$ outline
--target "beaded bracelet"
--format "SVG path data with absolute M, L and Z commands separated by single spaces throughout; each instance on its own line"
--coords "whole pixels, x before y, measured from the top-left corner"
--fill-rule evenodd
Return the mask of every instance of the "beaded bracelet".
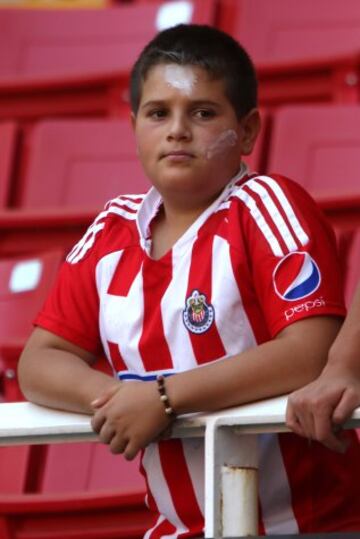
M 158 389 L 160 396 L 160 400 L 161 400 L 163 404 L 165 409 L 165 413 L 170 417 L 174 418 L 176 417 L 176 413 L 172 407 L 171 407 L 168 396 L 166 392 L 165 381 L 165 377 L 162 375 L 158 375 L 156 379 L 158 385 Z

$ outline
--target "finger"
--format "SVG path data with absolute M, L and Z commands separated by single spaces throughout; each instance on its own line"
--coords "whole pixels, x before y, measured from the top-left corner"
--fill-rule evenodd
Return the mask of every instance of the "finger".
M 111 453 L 116 454 L 120 454 L 124 452 L 129 442 L 128 439 L 123 437 L 118 434 L 116 434 L 112 439 L 109 445 L 109 446 Z
M 123 455 L 126 460 L 130 461 L 134 459 L 137 455 L 141 448 L 135 443 L 133 442 L 129 442 L 124 450 Z
M 106 419 L 105 415 L 99 412 L 95 413 L 91 420 L 91 426 L 94 432 L 98 434 L 100 431 Z
M 343 452 L 343 445 L 335 430 L 333 425 L 331 421 L 331 409 L 327 409 L 317 415 L 315 419 L 315 428 L 314 439 L 320 442 L 328 448 L 335 451 L 339 452 Z
M 309 399 L 303 398 L 299 395 L 295 393 L 295 394 L 289 397 L 288 401 L 287 420 L 291 429 L 296 433 L 309 439 L 313 439 L 315 434 L 314 429 L 314 419 L 311 408 L 309 404 Z
M 352 414 L 354 410 L 359 403 L 359 397 L 356 392 L 351 389 L 344 391 L 338 403 L 333 412 L 332 417 L 333 423 L 340 425 L 344 423 Z
M 333 432 L 329 434 L 326 438 L 322 440 L 323 445 L 329 449 L 335 451 L 339 453 L 345 453 L 347 449 L 349 444 L 348 439 L 344 438 L 345 433 L 333 430 Z
M 298 419 L 293 404 L 289 399 L 287 406 L 286 413 L 286 425 L 295 433 L 301 436 L 307 436 L 302 428 L 301 424 Z
M 106 423 L 104 423 L 99 433 L 99 439 L 102 443 L 106 444 L 110 444 L 116 434 L 116 433 L 115 429 Z
M 301 430 L 304 432 L 304 436 L 311 440 L 316 439 L 315 418 L 313 413 L 311 409 L 305 409 L 300 415 L 298 412 L 298 421 L 300 425 Z

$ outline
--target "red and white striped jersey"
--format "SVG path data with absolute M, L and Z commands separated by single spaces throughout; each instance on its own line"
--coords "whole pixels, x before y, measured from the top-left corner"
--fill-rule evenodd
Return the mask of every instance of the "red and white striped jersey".
M 151 223 L 161 204 L 161 197 L 154 188 L 145 195 L 122 196 L 109 202 L 67 257 L 54 288 L 35 323 L 93 353 L 104 350 L 114 372 L 123 380 L 153 380 L 158 373 L 169 375 L 239 353 L 271 338 L 288 325 L 313 315 L 345 315 L 334 237 L 315 204 L 298 184 L 279 176 L 250 176 L 243 173 L 238 175 L 163 257 L 157 260 L 151 259 Z M 318 444 L 311 446 L 294 435 L 264 435 L 261 442 L 260 497 L 262 526 L 266 533 L 288 533 L 360 529 L 360 481 L 353 481 L 353 466 L 358 466 L 360 452 L 354 438 L 346 457 L 330 452 Z M 204 491 L 203 441 L 197 440 L 171 440 L 149 445 L 144 451 L 142 465 L 148 488 L 149 505 L 157 514 L 156 524 L 145 535 L 145 539 L 199 537 L 203 531 Z

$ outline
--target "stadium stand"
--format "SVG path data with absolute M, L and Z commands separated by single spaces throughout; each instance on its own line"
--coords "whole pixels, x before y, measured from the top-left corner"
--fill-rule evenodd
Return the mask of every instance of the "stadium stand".
M 239 39 L 254 59 L 257 64 L 262 65 L 269 62 L 289 61 L 294 62 L 308 58 L 320 58 L 336 55 L 351 53 L 360 48 L 360 8 L 358 0 L 347 0 L 341 10 L 337 3 L 330 3 L 326 0 L 318 0 L 315 4 L 310 0 L 275 0 L 271 2 L 264 0 L 221 0 L 220 4 L 219 25 L 224 29 Z
M 127 85 L 129 70 L 141 49 L 158 30 L 179 22 L 193 22 L 211 24 L 215 23 L 215 0 L 188 0 L 180 2 L 155 2 L 140 4 L 125 4 L 102 10 L 0 10 L 0 52 L 0 81 L 0 118 L 34 119 L 43 117 L 73 114 L 78 115 L 118 115 L 128 110 L 127 95 Z
M 8 401 L 22 400 L 16 379 L 16 367 L 18 355 L 30 333 L 32 320 L 42 305 L 50 287 L 54 280 L 63 256 L 62 251 L 54 250 L 31 257 L 22 257 L 6 259 L 0 259 L 0 316 L 1 320 L 0 331 L 0 357 L 3 364 L 3 370 L 0 374 L 3 398 Z
M 35 315 L 37 311 L 41 306 L 54 279 L 63 255 L 60 251 L 56 250 L 52 252 L 47 252 L 31 258 L 14 258 L 0 261 L 0 309 L 1 313 L 0 342 L 8 339 L 17 340 L 25 340 L 28 336 L 31 328 L 27 318 Z
M 109 8 L 114 4 L 109 0 L 1 0 L 0 8 L 37 9 L 67 9 L 100 8 Z
M 6 122 L 0 123 L 0 153 L 1 157 L 0 162 L 0 208 L 6 207 L 8 203 L 8 199 L 12 181 L 13 165 L 17 147 L 17 140 L 18 130 L 16 122 Z
M 37 495 L 17 496 L 0 496 L 0 535 L 2 539 L 65 539 L 142 539 L 145 532 L 152 524 L 152 516 L 145 505 L 143 494 L 122 495 L 116 492 L 98 493 L 93 492 L 72 497 L 67 495 L 59 496 L 41 496 Z
M 360 248 L 360 189 L 355 170 L 359 161 L 360 33 L 360 5 L 358 0 L 349 0 L 341 5 L 323 0 L 274 0 L 194 0 L 164 3 L 157 0 L 136 0 L 103 10 L 0 10 L 0 120 L 0 207 L 12 206 L 11 211 L 0 211 L 0 310 L 4 323 L 0 331 L 0 398 L 11 400 L 21 398 L 14 373 L 20 349 L 29 328 L 30 319 L 37 310 L 44 290 L 10 292 L 6 285 L 17 260 L 1 259 L 58 247 L 58 251 L 40 256 L 49 262 L 54 256 L 54 268 L 46 272 L 50 281 L 64 252 L 76 242 L 106 200 L 121 193 L 142 191 L 149 186 L 138 163 L 129 122 L 127 88 L 129 70 L 138 52 L 156 31 L 177 20 L 214 24 L 228 31 L 242 42 L 253 56 L 259 72 L 260 100 L 264 110 L 264 128 L 254 153 L 247 161 L 251 170 L 280 172 L 304 182 L 336 226 L 342 255 L 345 259 L 346 297 L 348 304 L 359 276 Z M 62 445 L 0 448 L 0 538 L 5 539 L 140 539 L 152 519 L 144 503 L 144 484 L 134 464 L 110 455 L 106 447 L 95 444 Z M 14 302 L 17 312 L 27 316 L 11 322 Z M 33 292 L 36 297 L 30 308 L 26 304 Z M 22 161 L 13 174 L 15 157 Z M 348 104 L 334 107 L 333 102 Z M 279 107 L 287 103 L 295 106 Z
M 357 171 L 360 164 L 360 133 L 359 129 L 360 115 L 360 106 L 307 105 L 286 107 L 278 110 L 274 116 L 270 147 L 270 155 L 268 167 L 270 172 L 279 172 L 297 180 L 318 200 L 327 199 L 351 199 L 360 195 L 360 187 Z
M 90 119 L 51 120 L 34 124 L 33 128 L 27 128 L 22 138 L 21 164 L 18 168 L 19 174 L 14 177 L 6 197 L 12 201 L 12 211 L 0 211 L 0 256 L 13 256 L 19 254 L 29 254 L 35 251 L 50 249 L 55 245 L 67 252 L 80 238 L 95 216 L 103 207 L 107 200 L 127 192 L 142 192 L 148 189 L 149 185 L 136 158 L 136 150 L 129 120 Z
M 64 252 L 68 252 L 81 237 L 94 218 L 95 214 L 94 210 L 69 210 L 54 208 L 43 210 L 8 210 L 0 211 L 0 257 L 5 257 L 34 254 L 34 252 L 46 251 L 55 247 L 60 249 Z
M 357 0 L 349 0 L 339 8 L 338 4 L 322 0 L 315 3 L 310 0 L 299 2 L 295 0 L 278 0 L 271 2 L 264 0 L 220 0 L 217 25 L 239 39 L 251 54 L 257 66 L 260 84 L 259 91 L 260 102 L 265 106 L 287 103 L 317 101 L 359 102 L 360 44 L 360 7 Z
M 120 194 L 146 192 L 150 186 L 137 158 L 134 138 L 129 118 L 122 120 L 91 119 L 77 120 L 59 120 L 38 122 L 30 132 L 24 145 L 23 158 L 24 168 L 17 194 L 14 198 L 16 207 L 29 208 L 64 207 L 101 209 L 106 201 Z

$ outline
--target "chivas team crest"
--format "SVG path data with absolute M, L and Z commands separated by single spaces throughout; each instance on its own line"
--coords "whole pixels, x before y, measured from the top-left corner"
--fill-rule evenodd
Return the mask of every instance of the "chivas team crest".
M 214 321 L 214 309 L 212 305 L 207 303 L 205 294 L 201 294 L 198 290 L 194 290 L 186 300 L 186 306 L 183 312 L 183 320 L 186 327 L 190 332 L 197 334 L 202 334 L 208 330 Z

